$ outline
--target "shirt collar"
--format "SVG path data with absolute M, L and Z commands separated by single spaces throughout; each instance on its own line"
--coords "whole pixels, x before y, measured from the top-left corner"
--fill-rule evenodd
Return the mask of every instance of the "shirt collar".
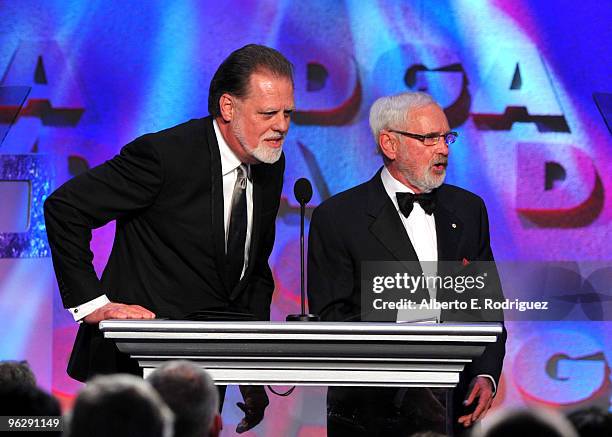
M 213 125 L 215 134 L 219 148 L 221 163 L 222 177 L 233 171 L 243 163 L 240 160 L 231 149 L 225 140 L 220 131 L 217 121 L 213 119 Z
M 414 191 L 393 177 L 389 171 L 385 165 L 381 173 L 382 182 L 386 192 L 393 202 L 397 210 L 398 206 L 396 192 L 409 192 L 414 194 Z

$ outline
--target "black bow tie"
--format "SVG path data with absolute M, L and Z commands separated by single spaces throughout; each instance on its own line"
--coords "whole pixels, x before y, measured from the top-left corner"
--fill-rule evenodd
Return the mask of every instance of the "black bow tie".
M 397 192 L 396 194 L 400 211 L 407 218 L 412 211 L 414 202 L 418 202 L 425 212 L 426 214 L 430 215 L 434 212 L 436 205 L 436 199 L 435 192 L 423 193 L 416 194 L 405 192 Z

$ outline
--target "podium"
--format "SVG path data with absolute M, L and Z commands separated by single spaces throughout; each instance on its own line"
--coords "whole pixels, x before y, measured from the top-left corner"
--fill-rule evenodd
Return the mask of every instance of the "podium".
M 345 386 L 421 387 L 452 388 L 456 386 L 461 372 L 467 364 L 481 355 L 487 344 L 494 343 L 502 333 L 502 325 L 498 323 L 432 324 L 341 322 L 206 322 L 151 320 L 108 320 L 100 323 L 99 327 L 105 337 L 114 341 L 119 349 L 138 361 L 145 377 L 164 361 L 178 359 L 191 360 L 207 370 L 217 384 Z

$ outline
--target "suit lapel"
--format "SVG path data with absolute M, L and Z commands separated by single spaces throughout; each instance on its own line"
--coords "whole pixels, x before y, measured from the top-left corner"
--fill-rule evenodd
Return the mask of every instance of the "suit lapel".
M 459 239 L 463 229 L 463 224 L 446 206 L 438 204 L 434 213 L 437 239 L 438 261 L 453 261 L 457 260 L 457 254 Z
M 416 252 L 409 238 L 393 203 L 389 198 L 384 188 L 379 171 L 369 183 L 367 213 L 374 219 L 371 224 L 369 230 L 392 255 L 397 260 L 401 262 L 412 261 L 417 261 L 418 259 Z M 422 274 L 420 267 L 416 268 L 417 263 L 404 263 L 405 267 L 414 274 Z
M 370 227 L 370 231 L 411 276 L 418 277 L 423 274 L 422 268 L 419 262 L 418 257 L 396 209 L 385 189 L 379 171 L 369 183 L 368 200 L 368 214 L 374 219 Z M 419 287 L 415 294 L 410 296 L 413 302 L 419 302 L 423 299 L 427 299 L 429 295 L 428 291 Z M 399 270 L 402 267 L 397 266 Z
M 223 209 L 224 204 L 221 160 L 219 148 L 212 123 L 212 117 L 206 120 L 206 138 L 210 153 L 211 202 L 212 224 L 213 228 L 212 233 L 213 242 L 215 250 L 215 261 L 218 272 L 227 293 L 227 279 L 225 274 L 226 270 L 225 239 L 224 214 Z

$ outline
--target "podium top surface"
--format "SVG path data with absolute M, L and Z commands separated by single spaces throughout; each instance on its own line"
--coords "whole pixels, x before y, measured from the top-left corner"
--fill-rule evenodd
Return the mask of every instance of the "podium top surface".
M 142 368 L 152 369 L 164 361 L 174 359 L 188 359 L 197 362 L 211 372 L 218 384 L 262 384 L 429 387 L 453 387 L 459 382 L 459 374 L 465 365 L 481 355 L 488 344 L 494 343 L 504 330 L 500 323 L 391 323 L 345 322 L 277 322 L 221 321 L 210 322 L 155 320 L 106 320 L 99 325 L 104 337 L 115 342 L 119 350 L 138 360 Z
M 502 325 L 498 323 L 381 323 L 359 322 L 275 322 L 261 321 L 255 322 L 219 321 L 211 322 L 156 320 L 106 320 L 99 323 L 100 330 L 106 333 L 117 332 L 147 333 L 145 332 L 202 333 L 223 332 L 227 333 L 314 334 L 365 335 L 444 335 L 493 336 L 502 334 Z

